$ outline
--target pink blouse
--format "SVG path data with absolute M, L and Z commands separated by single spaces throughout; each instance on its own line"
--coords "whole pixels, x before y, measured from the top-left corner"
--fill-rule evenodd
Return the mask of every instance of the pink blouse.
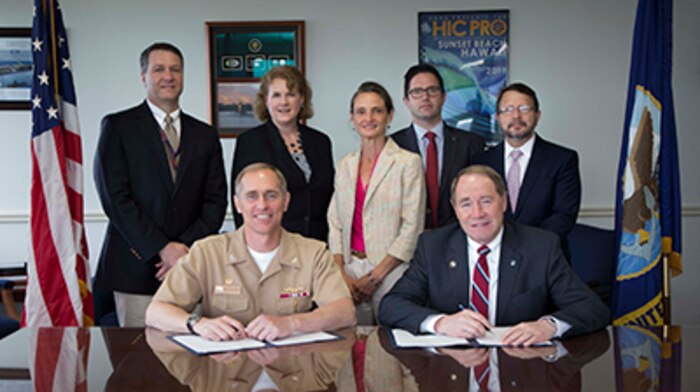
M 371 180 L 372 175 L 381 154 L 381 151 L 374 162 L 366 185 L 362 184 L 360 169 L 358 163 L 358 172 L 356 186 L 354 211 L 352 224 L 350 248 L 355 251 L 366 252 L 363 230 L 363 219 L 362 219 L 364 203 L 368 186 Z

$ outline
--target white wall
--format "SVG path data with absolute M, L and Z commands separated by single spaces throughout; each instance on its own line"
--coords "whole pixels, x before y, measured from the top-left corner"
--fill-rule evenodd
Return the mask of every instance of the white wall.
M 372 78 L 388 87 L 398 106 L 393 126 L 394 130 L 408 123 L 409 116 L 400 103 L 402 76 L 406 68 L 417 61 L 417 11 L 509 9 L 511 13 L 510 80 L 521 80 L 533 86 L 540 97 L 543 114 L 538 130 L 542 136 L 579 150 L 583 180 L 583 220 L 611 227 L 615 178 L 622 128 L 636 1 L 574 0 L 503 1 L 333 0 L 242 1 L 238 0 L 185 1 L 123 0 L 63 0 L 64 21 L 68 30 L 82 129 L 86 179 L 85 209 L 89 220 L 87 224 L 93 263 L 98 253 L 104 221 L 91 178 L 94 151 L 102 115 L 139 103 L 145 96 L 138 77 L 138 53 L 154 40 L 175 42 L 185 54 L 185 92 L 181 103 L 187 112 L 208 120 L 208 81 L 205 21 L 282 20 L 302 19 L 306 21 L 306 72 L 314 90 L 316 114 L 309 124 L 327 132 L 333 140 L 336 160 L 359 144 L 348 125 L 348 99 L 360 82 Z M 700 322 L 700 296 L 692 296 L 692 288 L 700 279 L 700 246 L 694 240 L 700 226 L 700 182 L 691 169 L 700 167 L 700 155 L 693 152 L 700 141 L 694 116 L 700 91 L 700 31 L 696 24 L 700 16 L 700 1 L 676 0 L 675 4 L 674 83 L 685 219 L 684 254 L 686 273 L 674 281 L 675 322 Z M 0 112 L 0 166 L 0 260 L 0 264 L 27 259 L 27 219 L 29 200 L 29 112 Z M 31 27 L 31 0 L 3 0 L 0 6 L 0 27 Z M 234 141 L 223 140 L 227 169 L 230 165 Z

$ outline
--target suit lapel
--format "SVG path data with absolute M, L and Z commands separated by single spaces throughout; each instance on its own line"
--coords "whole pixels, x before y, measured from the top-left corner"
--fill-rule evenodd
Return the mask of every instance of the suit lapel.
M 504 227 L 504 232 L 501 247 L 501 252 L 499 264 L 498 290 L 496 323 L 500 324 L 505 314 L 509 312 L 508 306 L 512 304 L 511 298 L 514 284 L 518 279 L 518 275 L 522 269 L 523 257 L 518 250 L 520 246 L 518 239 L 513 234 L 513 229 L 511 225 L 506 223 Z M 515 304 L 516 307 L 522 304 Z
M 452 294 L 456 304 L 454 311 L 459 311 L 459 305 L 469 308 L 469 288 L 470 276 L 467 246 L 467 241 L 466 236 L 462 230 L 458 228 L 450 238 L 447 245 L 448 249 L 447 256 L 447 264 L 443 267 L 447 269 L 447 274 L 449 277 L 449 285 L 453 290 Z
M 146 145 L 152 152 L 151 156 L 153 157 L 154 163 L 162 178 L 165 186 L 169 193 L 173 192 L 174 187 L 163 144 L 160 134 L 160 128 L 146 102 L 144 102 L 139 109 L 137 125 Z
M 416 137 L 415 130 L 412 124 L 410 126 L 401 131 L 394 135 L 394 137 L 397 142 L 401 147 L 415 153 L 421 154 L 419 150 Z
M 181 133 L 180 140 L 180 157 L 174 190 L 174 193 L 178 191 L 182 182 L 182 179 L 192 161 L 196 147 L 196 137 L 195 133 L 196 131 L 193 123 L 189 117 L 181 112 L 180 115 Z
M 289 170 L 282 170 L 285 174 L 287 182 L 291 184 L 306 184 L 306 180 L 303 172 L 292 158 L 283 139 L 275 125 L 274 125 L 271 120 L 267 122 L 266 128 L 273 152 L 273 156 L 280 161 L 279 166 Z M 302 139 L 302 143 L 306 143 L 304 136 L 303 126 L 299 125 L 299 132 Z M 304 153 L 308 158 L 307 145 L 303 144 Z
M 520 190 L 518 198 L 518 206 L 527 206 L 526 200 L 536 187 L 540 176 L 545 171 L 547 156 L 546 151 L 542 151 L 543 147 L 543 143 L 539 137 L 535 136 L 536 137 L 532 152 Z M 513 214 L 516 219 L 520 214 L 522 208 L 518 208 Z
M 444 148 L 443 163 L 441 172 L 439 192 L 439 198 L 441 199 L 446 196 L 448 197 L 451 178 L 449 178 L 451 172 L 450 167 L 451 163 L 461 161 L 456 159 L 455 155 L 457 150 L 457 137 L 451 129 L 445 123 L 443 126 Z
M 314 170 L 320 166 L 318 161 L 321 151 L 319 151 L 320 145 L 314 143 L 311 139 L 310 133 L 306 127 L 300 124 L 299 126 L 299 130 L 302 140 L 304 154 L 311 169 L 311 176 L 309 182 L 309 184 L 313 183 L 318 180 L 320 174 L 319 170 Z M 298 171 L 301 175 L 305 182 L 305 178 L 301 170 L 295 162 L 293 162 Z
M 507 142 L 503 141 L 493 148 L 493 152 L 489 151 L 486 155 L 486 160 L 484 163 L 492 168 L 497 171 L 502 178 L 504 182 L 507 181 L 505 173 L 504 163 L 505 157 L 504 158 L 505 152 L 504 144 Z M 509 201 L 505 215 L 506 219 L 509 219 L 513 213 L 511 204 Z
M 371 176 L 364 203 L 364 206 L 367 206 L 369 201 L 372 197 L 380 184 L 386 176 L 393 165 L 395 161 L 395 154 L 399 147 L 395 144 L 391 138 L 387 138 L 386 143 L 379 157 L 373 172 Z M 359 165 L 356 171 L 359 172 Z
M 486 163 L 490 166 L 495 170 L 505 179 L 504 166 L 504 156 L 505 152 L 504 143 L 506 142 L 502 142 L 495 147 L 494 146 L 494 151 L 492 154 L 488 154 L 489 160 L 490 161 Z
M 348 190 L 350 195 L 348 199 L 353 201 L 353 203 L 346 205 L 339 205 L 338 207 L 342 214 L 346 216 L 340 221 L 352 222 L 354 211 L 354 203 L 356 195 L 357 183 L 359 172 L 359 162 L 360 152 L 356 151 L 350 153 L 349 157 L 343 170 L 347 172 L 349 176 L 350 185 Z M 351 235 L 350 230 L 344 230 L 345 239 L 349 242 Z M 339 190 L 335 188 L 335 192 L 339 192 Z

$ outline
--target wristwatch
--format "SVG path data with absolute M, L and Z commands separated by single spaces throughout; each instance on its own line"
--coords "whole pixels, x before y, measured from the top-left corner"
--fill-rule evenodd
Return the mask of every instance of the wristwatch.
M 201 314 L 192 314 L 187 318 L 186 322 L 186 326 L 189 331 L 193 334 L 198 335 L 198 334 L 194 329 L 194 325 L 202 318 Z
M 544 316 L 540 319 L 546 321 L 555 328 L 555 332 L 554 334 L 555 336 L 558 330 L 558 325 L 555 318 L 551 316 Z

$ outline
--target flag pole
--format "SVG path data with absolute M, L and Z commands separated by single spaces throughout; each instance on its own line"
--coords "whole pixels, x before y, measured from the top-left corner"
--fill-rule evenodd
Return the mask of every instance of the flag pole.
M 670 278 L 671 274 L 670 271 L 669 254 L 666 252 L 662 253 L 663 273 L 663 322 L 664 326 L 671 326 L 671 306 L 670 283 Z

